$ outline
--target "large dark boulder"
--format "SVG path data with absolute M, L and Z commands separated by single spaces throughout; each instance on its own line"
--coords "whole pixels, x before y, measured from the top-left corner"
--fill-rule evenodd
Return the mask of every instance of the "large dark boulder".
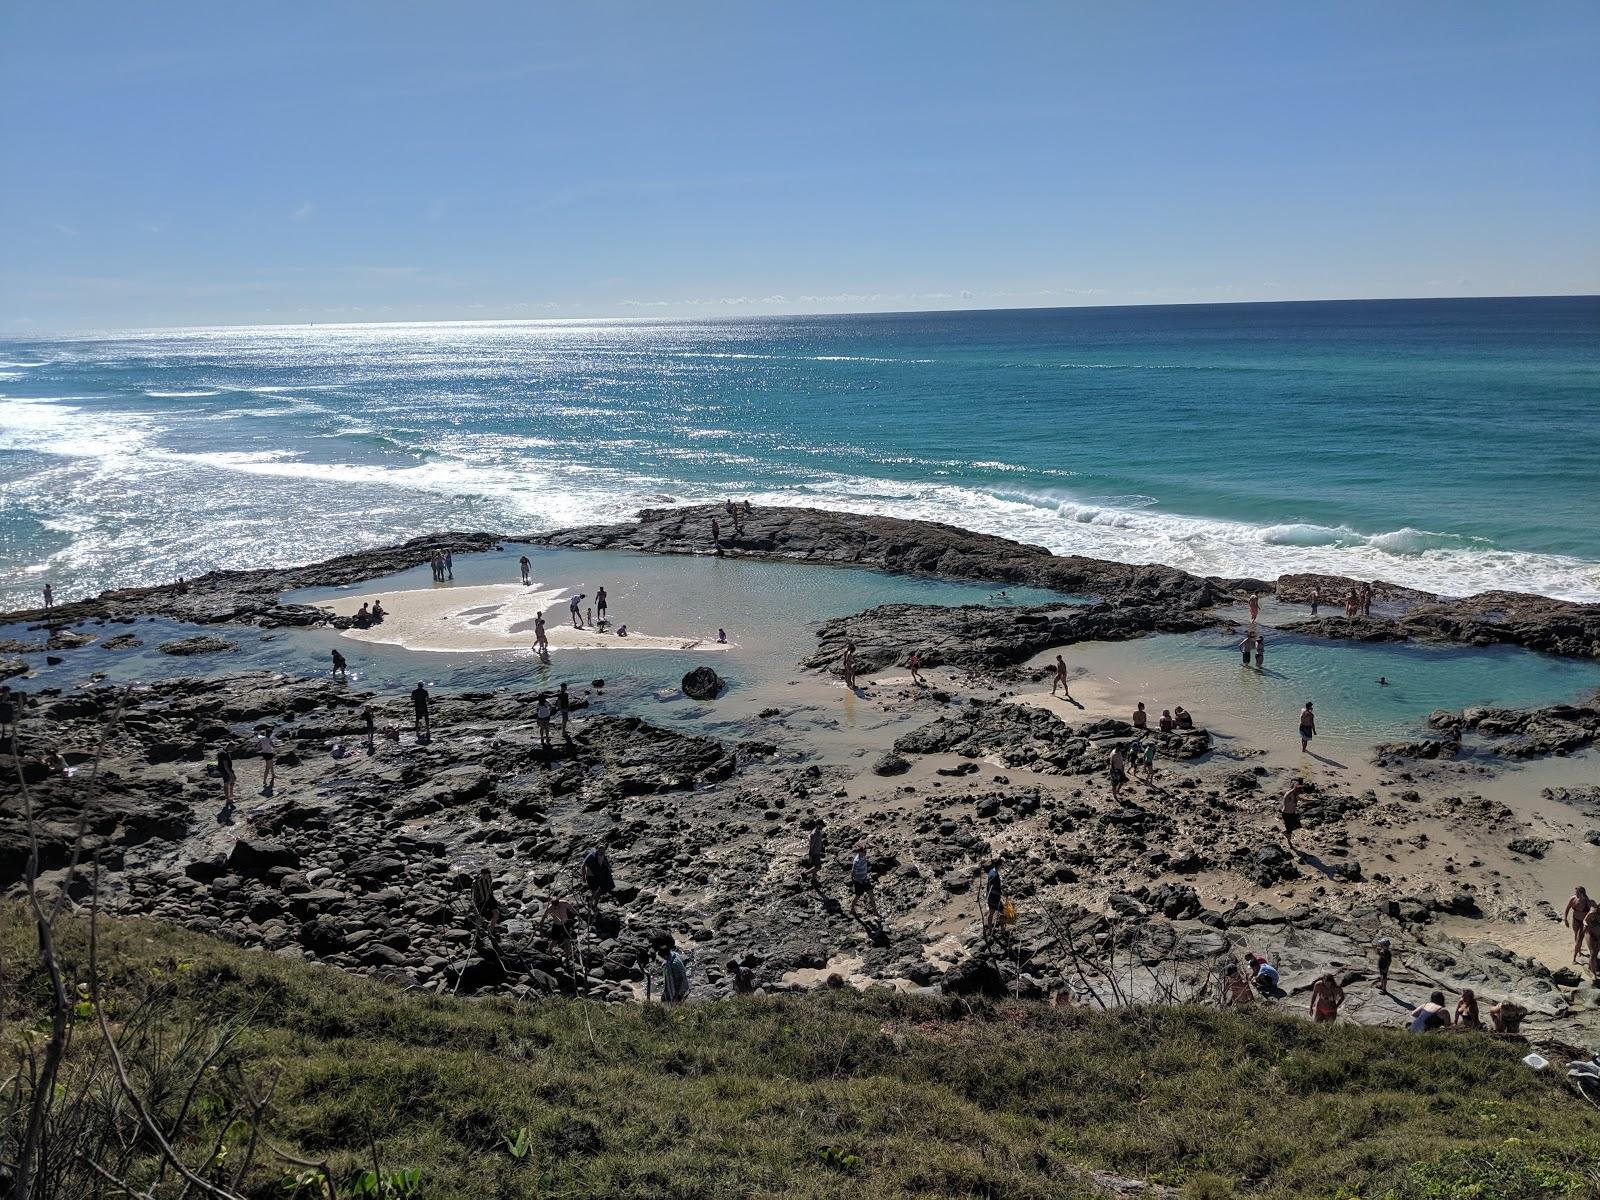
M 716 698 L 722 688 L 722 681 L 716 672 L 708 666 L 703 666 L 693 669 L 682 677 L 682 689 L 687 696 L 698 700 L 710 700 Z
M 253 876 L 265 876 L 272 868 L 296 869 L 300 864 L 299 857 L 293 850 L 283 844 L 265 839 L 247 838 L 242 837 L 237 840 L 228 857 L 228 865 L 239 874 Z

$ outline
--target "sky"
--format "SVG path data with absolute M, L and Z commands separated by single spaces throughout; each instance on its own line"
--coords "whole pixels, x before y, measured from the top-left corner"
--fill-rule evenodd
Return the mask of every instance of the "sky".
M 0 335 L 83 329 L 321 321 L 744 314 L 1451 295 L 1600 293 L 1600 4 L 1582 3 L 1116 3 L 760 2 L 290 0 L 280 4 L 77 1 L 0 5 Z

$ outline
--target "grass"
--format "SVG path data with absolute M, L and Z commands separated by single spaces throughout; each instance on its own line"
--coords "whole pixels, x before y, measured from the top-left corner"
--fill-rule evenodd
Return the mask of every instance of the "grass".
M 384 1174 L 415 1169 L 418 1197 L 821 1197 L 956 1196 L 1022 1198 L 1092 1196 L 1084 1168 L 1158 1180 L 1191 1197 L 1267 1196 L 1412 1200 L 1529 1200 L 1600 1195 L 1600 1122 L 1561 1082 L 1523 1067 L 1518 1049 L 1481 1036 L 1420 1036 L 1201 1008 L 1148 1009 L 1109 1013 L 837 992 L 668 1006 L 607 1007 L 575 1001 L 461 1000 L 429 996 L 258 953 L 148 921 L 111 921 L 101 935 L 108 1012 L 130 1011 L 142 997 L 173 1032 L 248 1016 L 238 1056 L 246 1076 L 281 1071 L 270 1124 L 273 1140 L 309 1159 L 327 1158 L 342 1188 L 379 1155 Z M 48 996 L 31 963 L 32 931 L 15 906 L 0 907 L 0 1019 L 8 1048 L 38 1028 Z M 183 1143 L 197 1159 L 221 1131 L 228 1072 L 215 1073 L 217 1097 L 201 1096 Z M 269 1161 L 251 1176 L 252 1195 L 294 1196 L 294 1170 Z M 76 979 L 86 976 L 84 928 L 67 924 L 60 935 Z M 74 1043 L 74 1069 L 87 1070 L 88 1030 Z

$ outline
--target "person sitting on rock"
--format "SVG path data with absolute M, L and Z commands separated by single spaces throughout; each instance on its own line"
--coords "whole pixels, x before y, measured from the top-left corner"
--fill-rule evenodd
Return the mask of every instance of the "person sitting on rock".
M 1135 729 L 1143 731 L 1148 729 L 1148 715 L 1143 701 L 1139 701 L 1131 716 L 1131 722 Z
M 479 922 L 485 927 L 490 939 L 498 937 L 498 928 L 503 912 L 501 903 L 496 893 L 490 867 L 483 866 L 472 884 L 471 897 L 474 912 Z
M 358 611 L 352 616 L 352 624 L 355 628 L 364 630 L 370 628 L 372 620 L 368 602 L 363 602 Z
M 381 623 L 387 614 L 383 608 L 380 600 L 374 602 L 371 614 L 371 620 L 374 625 Z
M 1473 989 L 1464 987 L 1456 1004 L 1454 1023 L 1457 1028 L 1471 1030 L 1481 1030 L 1483 1026 L 1479 1011 L 1479 1005 Z
M 1194 722 L 1191 714 L 1180 705 L 1173 708 L 1173 718 L 1176 729 L 1184 731 L 1190 731 L 1194 729 Z
M 1516 1034 L 1520 1032 L 1520 1025 L 1527 1012 L 1523 1007 L 1510 1000 L 1504 1000 L 1489 1008 L 1489 1016 L 1492 1030 L 1497 1033 Z
M 1162 733 L 1172 733 L 1175 728 L 1175 720 L 1169 710 L 1164 709 L 1158 722 L 1158 727 Z
M 735 959 L 729 959 L 726 965 L 728 971 L 733 993 L 737 995 L 744 995 L 753 994 L 756 990 L 756 984 L 754 972 L 748 967 L 741 964 Z
M 1430 1032 L 1450 1027 L 1451 1015 L 1446 1007 L 1444 994 L 1440 991 L 1431 992 L 1429 1001 L 1411 1011 L 1408 1029 L 1414 1033 Z

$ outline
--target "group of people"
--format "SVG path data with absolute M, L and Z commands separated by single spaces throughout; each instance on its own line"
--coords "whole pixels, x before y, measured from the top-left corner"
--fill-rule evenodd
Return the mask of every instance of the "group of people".
M 736 535 L 743 532 L 743 517 L 751 513 L 752 507 L 748 499 L 740 503 L 728 498 L 724 505 L 724 512 Z M 722 534 L 722 522 L 714 515 L 710 520 L 711 540 L 720 552 L 720 545 Z
M 429 559 L 434 582 L 442 582 L 453 581 L 453 555 L 450 549 L 439 550 L 435 549 L 431 554 Z
M 364 601 L 351 619 L 351 625 L 358 629 L 367 629 L 382 623 L 388 612 L 382 607 L 381 598 L 369 604 Z
M 1573 896 L 1568 900 L 1563 913 L 1563 924 L 1572 930 L 1574 938 L 1572 961 L 1576 965 L 1584 956 L 1586 950 L 1588 968 L 1592 975 L 1600 976 L 1600 904 L 1589 896 L 1584 886 L 1575 887 Z
M 1122 789 L 1133 775 L 1141 773 L 1144 786 L 1154 787 L 1154 766 L 1159 743 L 1150 727 L 1148 711 L 1143 701 L 1139 701 L 1130 718 L 1136 734 L 1133 741 L 1113 746 L 1108 759 L 1107 769 L 1114 800 L 1120 802 Z M 1193 716 L 1180 705 L 1170 710 L 1163 710 L 1156 726 L 1162 734 L 1194 730 Z

